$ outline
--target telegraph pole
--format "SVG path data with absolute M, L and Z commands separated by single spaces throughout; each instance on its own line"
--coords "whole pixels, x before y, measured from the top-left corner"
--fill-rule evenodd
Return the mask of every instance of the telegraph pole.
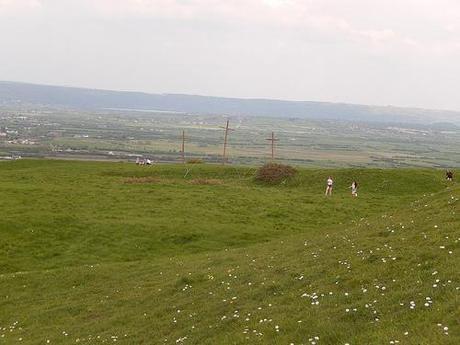
M 275 142 L 280 140 L 276 138 L 275 139 L 275 135 L 273 131 L 270 138 L 266 139 L 267 140 L 271 142 L 271 160 L 274 161 L 275 155 Z
M 220 127 L 223 128 L 225 130 L 224 141 L 223 151 L 222 164 L 225 165 L 227 161 L 227 151 L 228 135 L 229 131 L 234 130 L 230 128 L 229 127 L 229 120 L 227 120 L 226 125 L 225 127 Z

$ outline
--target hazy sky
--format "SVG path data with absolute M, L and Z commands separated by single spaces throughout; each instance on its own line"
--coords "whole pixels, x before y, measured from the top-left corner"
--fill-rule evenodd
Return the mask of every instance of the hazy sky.
M 238 97 L 253 97 L 417 106 L 460 110 L 460 0 L 0 0 L 0 79 L 41 83 L 163 93 L 182 93 Z

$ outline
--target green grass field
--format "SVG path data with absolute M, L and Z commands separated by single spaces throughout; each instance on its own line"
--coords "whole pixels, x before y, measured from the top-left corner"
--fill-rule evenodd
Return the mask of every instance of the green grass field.
M 268 186 L 254 182 L 254 168 L 196 165 L 192 166 L 172 165 L 140 167 L 131 164 L 35 160 L 0 163 L 0 344 L 91 344 L 119 342 L 129 344 L 460 344 L 460 338 L 460 184 L 446 182 L 441 170 L 372 169 L 302 170 L 295 179 L 279 186 Z M 334 176 L 337 185 L 333 197 L 325 198 L 323 188 L 328 175 Z M 354 178 L 360 183 L 360 196 L 352 199 L 348 188 Z

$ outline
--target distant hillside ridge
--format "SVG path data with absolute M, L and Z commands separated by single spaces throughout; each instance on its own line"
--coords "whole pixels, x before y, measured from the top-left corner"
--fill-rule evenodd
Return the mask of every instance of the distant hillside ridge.
M 438 122 L 460 124 L 460 112 L 443 110 L 434 110 L 385 106 L 375 106 L 307 101 L 293 101 L 262 99 L 248 99 L 217 97 L 176 94 L 153 94 L 138 92 L 116 91 L 44 85 L 4 81 L 0 81 L 0 105 L 36 105 L 73 108 L 90 110 L 115 109 L 126 109 L 142 111 L 161 111 L 180 112 L 194 114 L 219 114 L 233 116 L 257 116 L 322 119 L 356 121 L 413 123 L 426 124 Z

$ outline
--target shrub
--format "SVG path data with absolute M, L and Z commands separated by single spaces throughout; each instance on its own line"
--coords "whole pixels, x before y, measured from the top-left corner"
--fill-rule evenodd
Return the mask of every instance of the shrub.
M 284 182 L 289 179 L 293 177 L 297 174 L 297 170 L 294 168 L 288 165 L 279 164 L 275 163 L 268 163 L 263 166 L 257 170 L 256 176 L 256 180 L 262 182 L 270 184 L 278 184 Z

